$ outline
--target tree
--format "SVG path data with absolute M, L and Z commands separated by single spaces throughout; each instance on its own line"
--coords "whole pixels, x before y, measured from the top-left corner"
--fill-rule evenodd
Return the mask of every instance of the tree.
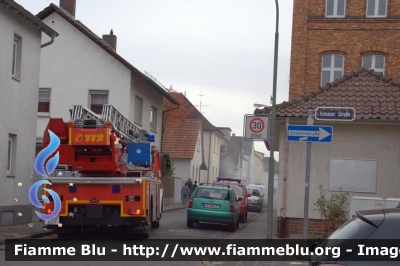
M 194 108 L 183 94 L 176 91 L 172 87 L 168 89 L 167 88 L 167 92 L 179 102 L 178 106 L 172 103 L 164 97 L 163 100 L 163 116 L 162 133 L 164 133 L 167 125 L 174 125 L 182 122 L 193 112 Z
M 338 191 L 338 193 L 331 194 L 331 195 L 328 199 L 326 195 L 326 190 L 324 190 L 322 185 L 319 186 L 320 196 L 314 204 L 313 210 L 318 212 L 324 220 L 324 222 L 331 230 L 335 230 L 348 220 L 348 208 L 349 204 L 348 199 L 349 193 L 343 192 L 341 188 Z

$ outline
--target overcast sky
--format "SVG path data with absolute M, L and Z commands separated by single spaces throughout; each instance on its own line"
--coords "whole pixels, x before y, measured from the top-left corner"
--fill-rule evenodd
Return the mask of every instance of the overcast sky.
M 243 119 L 245 114 L 252 114 L 254 110 L 253 103 L 269 104 L 272 93 L 273 77 L 274 46 L 276 11 L 274 0 L 114 0 L 77 0 L 75 17 L 100 37 L 112 29 L 117 37 L 117 53 L 141 71 L 147 71 L 167 87 L 173 86 L 175 90 L 184 93 L 193 104 L 200 105 L 200 99 L 203 106 L 201 110 L 205 116 L 215 127 L 230 127 L 237 136 L 243 136 Z M 277 104 L 288 99 L 293 0 L 279 0 L 279 50 L 277 96 Z M 59 0 L 14 0 L 35 15 L 51 3 L 59 5 Z M 256 141 L 255 149 L 269 155 L 262 141 Z

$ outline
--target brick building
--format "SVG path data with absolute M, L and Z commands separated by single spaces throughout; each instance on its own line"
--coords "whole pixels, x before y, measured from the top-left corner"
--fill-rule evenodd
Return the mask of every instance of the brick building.
M 384 76 L 389 76 L 396 80 L 400 80 L 400 54 L 400 47 L 396 44 L 400 42 L 400 1 L 394 0 L 294 0 L 290 77 L 289 96 L 290 100 L 294 99 L 334 80 L 341 77 L 345 74 L 361 67 L 371 68 L 378 72 L 383 72 Z
M 400 179 L 393 178 L 400 169 L 398 161 L 400 157 L 400 78 L 400 48 L 396 45 L 400 40 L 400 0 L 294 0 L 291 65 L 289 95 L 289 100 L 276 105 L 275 135 L 274 150 L 279 152 L 279 179 L 277 191 L 277 215 L 281 230 L 277 232 L 279 236 L 303 235 L 306 141 L 287 141 L 287 125 L 298 124 L 305 125 L 307 121 L 307 110 L 319 107 L 353 107 L 356 111 L 355 121 L 328 121 L 314 120 L 314 126 L 328 125 L 333 127 L 332 142 L 328 144 L 314 143 L 311 149 L 311 160 L 308 215 L 309 220 L 309 236 L 326 237 L 332 230 L 321 220 L 321 216 L 313 207 L 318 198 L 320 185 L 327 193 L 328 198 L 338 190 L 334 183 L 352 196 L 387 198 L 400 198 L 399 186 Z M 271 114 L 271 106 L 255 110 L 255 114 Z M 360 174 L 367 166 L 374 170 Z M 361 187 L 368 184 L 372 185 L 366 189 Z

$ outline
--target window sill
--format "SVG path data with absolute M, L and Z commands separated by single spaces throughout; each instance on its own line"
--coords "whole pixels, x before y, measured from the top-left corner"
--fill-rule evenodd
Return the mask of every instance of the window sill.
M 156 133 L 158 132 L 154 129 L 150 129 L 151 132 Z
M 133 123 L 139 126 L 142 127 L 143 125 L 137 122 L 135 122 Z
M 15 81 L 21 82 L 21 80 L 19 78 L 12 76 L 12 79 L 17 80 Z
M 13 174 L 7 174 L 6 177 L 9 178 L 14 178 L 17 176 Z
M 40 117 L 50 117 L 50 114 L 48 113 L 37 113 L 37 116 Z

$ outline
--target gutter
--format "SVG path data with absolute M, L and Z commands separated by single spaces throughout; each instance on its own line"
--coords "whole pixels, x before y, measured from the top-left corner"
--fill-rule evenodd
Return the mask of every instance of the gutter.
M 289 140 L 288 142 L 286 138 L 284 145 L 284 156 L 283 175 L 283 192 L 282 199 L 281 216 L 285 218 L 286 217 L 286 213 L 287 195 L 287 184 L 288 166 L 288 162 L 289 144 Z M 286 118 L 286 128 L 288 127 L 289 123 L 289 118 Z
M 5 3 L 6 7 L 14 9 L 15 13 L 20 15 L 23 19 L 30 21 L 30 23 L 35 24 L 36 24 L 39 29 L 47 35 L 52 39 L 51 41 L 45 44 L 42 47 L 48 46 L 54 42 L 54 38 L 58 36 L 59 34 L 46 24 L 23 7 L 17 3 L 13 0 L 0 0 L 0 3 Z
M 209 151 L 208 166 L 207 179 L 207 183 L 209 183 L 210 165 L 211 149 L 211 136 L 212 132 L 210 131 L 209 146 Z
M 49 42 L 45 43 L 42 45 L 41 44 L 41 48 L 43 48 L 52 44 L 53 44 L 54 40 L 56 36 L 56 34 L 53 34 L 49 35 L 51 39 Z

